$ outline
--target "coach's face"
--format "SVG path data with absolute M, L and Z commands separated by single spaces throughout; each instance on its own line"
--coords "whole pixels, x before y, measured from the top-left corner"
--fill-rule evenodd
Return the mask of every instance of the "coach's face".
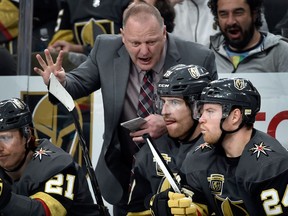
M 154 16 L 148 15 L 143 14 L 143 16 L 140 15 L 136 17 L 131 15 L 127 21 L 125 27 L 121 28 L 122 39 L 133 63 L 141 69 L 146 71 L 152 69 L 160 59 L 161 57 L 166 40 L 166 27 L 164 26 L 161 27 L 160 24 Z

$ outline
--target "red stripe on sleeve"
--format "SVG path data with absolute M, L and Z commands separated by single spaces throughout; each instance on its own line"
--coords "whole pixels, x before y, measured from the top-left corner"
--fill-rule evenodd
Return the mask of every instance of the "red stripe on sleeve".
M 0 21 L 0 30 L 1 34 L 3 34 L 6 39 L 10 41 L 11 40 L 13 39 L 12 35 L 11 35 L 5 26 L 3 26 L 3 25 Z
M 39 201 L 42 205 L 44 209 L 45 213 L 46 216 L 51 216 L 51 213 L 48 207 L 44 201 L 38 198 L 35 198 L 35 200 Z

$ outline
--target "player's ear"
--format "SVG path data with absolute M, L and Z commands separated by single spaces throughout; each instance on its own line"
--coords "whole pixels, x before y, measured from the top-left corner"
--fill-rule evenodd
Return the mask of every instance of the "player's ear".
M 237 124 L 237 123 L 241 124 L 242 120 L 242 111 L 238 108 L 236 108 L 232 110 L 231 113 L 230 113 L 233 124 Z

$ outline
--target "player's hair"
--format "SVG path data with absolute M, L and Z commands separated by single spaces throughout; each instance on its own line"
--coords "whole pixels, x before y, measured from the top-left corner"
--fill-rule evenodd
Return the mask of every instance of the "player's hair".
M 262 26 L 263 23 L 262 18 L 263 0 L 246 0 L 246 1 L 250 8 L 251 13 L 256 12 L 256 18 L 254 24 L 257 30 L 258 29 Z M 213 14 L 215 23 L 216 24 L 218 25 L 219 23 L 217 9 L 218 11 L 218 5 L 217 7 L 218 0 L 209 0 L 207 4 L 210 9 L 212 14 Z

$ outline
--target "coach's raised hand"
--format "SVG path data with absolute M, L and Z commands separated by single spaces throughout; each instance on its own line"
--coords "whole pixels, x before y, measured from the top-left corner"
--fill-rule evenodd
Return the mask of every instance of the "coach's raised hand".
M 64 55 L 64 51 L 60 51 L 58 55 L 55 63 L 54 63 L 51 55 L 48 49 L 45 49 L 44 52 L 46 60 L 46 61 L 42 58 L 40 54 L 37 54 L 36 57 L 38 61 L 42 68 L 42 69 L 35 67 L 34 66 L 34 70 L 37 74 L 41 75 L 45 84 L 48 85 L 51 72 L 52 73 L 57 77 L 57 78 L 62 85 L 64 85 L 66 78 L 65 71 L 62 66 L 63 59 Z

